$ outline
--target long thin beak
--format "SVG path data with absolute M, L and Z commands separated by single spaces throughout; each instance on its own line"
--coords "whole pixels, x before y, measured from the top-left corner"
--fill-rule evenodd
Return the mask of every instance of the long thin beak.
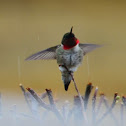
M 72 26 L 70 31 L 70 35 L 72 32 L 73 26 Z

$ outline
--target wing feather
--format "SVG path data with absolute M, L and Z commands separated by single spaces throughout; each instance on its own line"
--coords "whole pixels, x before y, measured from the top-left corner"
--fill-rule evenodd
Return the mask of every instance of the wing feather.
M 79 44 L 80 48 L 84 51 L 83 52 L 84 55 L 96 49 L 97 48 L 102 47 L 102 45 L 94 44 L 80 44 L 82 43 Z
M 51 59 L 50 60 L 52 59 L 56 59 L 56 49 L 61 45 L 56 45 L 58 46 L 51 47 L 47 49 L 40 51 L 32 55 L 25 59 L 26 60 L 45 60 L 43 59 L 47 60 Z

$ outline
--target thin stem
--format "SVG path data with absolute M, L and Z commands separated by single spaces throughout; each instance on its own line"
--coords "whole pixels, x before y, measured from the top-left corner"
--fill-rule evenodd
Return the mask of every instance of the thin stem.
M 101 123 L 104 118 L 110 113 L 115 106 L 116 105 L 118 93 L 115 93 L 114 96 L 113 102 L 111 106 L 102 116 L 99 120 L 98 119 L 96 123 L 97 125 Z
M 27 89 L 36 100 L 42 107 L 55 113 L 56 117 L 60 120 L 58 121 L 61 121 L 61 124 L 64 126 L 64 120 L 60 114 L 56 109 L 57 108 L 53 108 L 49 106 L 51 105 L 46 104 L 36 93 L 33 89 L 29 88 L 27 88 Z M 52 97 L 50 93 L 48 91 L 49 95 L 48 93 L 51 104 L 52 102 L 52 98 L 50 97 Z
M 96 114 L 95 110 L 96 102 L 96 98 L 98 91 L 98 87 L 96 87 L 92 100 L 92 124 L 96 125 L 95 124 L 96 120 Z
M 47 96 L 47 92 L 43 92 L 45 93 L 41 94 L 40 98 L 43 99 Z
M 27 104 L 30 111 L 32 112 L 32 109 L 31 104 L 28 97 L 28 92 L 26 92 L 22 84 L 19 85 L 24 95 L 25 100 Z
M 56 108 L 56 106 L 52 95 L 52 91 L 50 89 L 46 89 L 47 94 L 49 99 L 50 105 L 54 108 Z
M 122 101 L 125 107 L 126 107 L 126 96 L 122 96 Z
M 111 110 L 109 113 L 111 118 L 112 118 L 116 126 L 117 124 L 118 126 L 118 122 L 117 119 Z M 109 107 L 106 97 L 104 96 L 103 102 L 105 105 L 106 109 L 110 108 Z
M 98 115 L 102 104 L 104 100 L 104 94 L 102 93 L 101 92 L 100 97 L 99 103 L 97 108 L 96 115 Z
M 71 76 L 73 82 L 75 87 L 76 92 L 77 92 L 81 103 L 81 107 L 83 115 L 84 121 L 87 123 L 88 122 L 85 110 L 84 109 L 84 103 L 80 93 L 77 87 L 77 85 L 74 79 L 73 75 L 65 65 L 62 65 L 62 67 L 64 67 Z
M 51 110 L 51 107 L 44 102 L 36 93 L 33 89 L 29 88 L 26 88 L 37 101 L 42 107 L 46 109 Z
M 56 107 L 52 94 L 52 91 L 47 89 L 46 90 L 49 100 L 50 104 L 52 107 L 52 111 L 56 114 L 59 119 L 60 120 L 64 122 L 64 120 Z
M 93 88 L 92 83 L 89 83 L 89 85 L 88 83 L 85 91 L 84 102 L 85 111 L 87 108 L 87 106 L 90 94 Z

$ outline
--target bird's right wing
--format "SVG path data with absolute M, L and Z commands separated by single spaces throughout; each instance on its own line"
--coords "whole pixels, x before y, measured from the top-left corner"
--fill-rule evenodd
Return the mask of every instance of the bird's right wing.
M 51 47 L 47 49 L 43 50 L 32 55 L 25 59 L 26 60 L 47 60 L 56 59 L 56 49 L 61 45 L 56 45 L 58 46 Z
M 83 51 L 84 56 L 86 53 L 87 55 L 87 53 L 92 51 L 97 48 L 102 47 L 102 45 L 94 44 L 82 44 L 80 43 L 79 45 L 80 47 Z

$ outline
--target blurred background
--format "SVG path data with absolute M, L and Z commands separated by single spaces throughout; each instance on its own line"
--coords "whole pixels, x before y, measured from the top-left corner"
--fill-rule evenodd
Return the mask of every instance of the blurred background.
M 92 82 L 94 86 L 98 86 L 100 91 L 104 92 L 107 96 L 113 96 L 113 93 L 117 91 L 122 95 L 126 93 L 126 49 L 126 2 L 122 0 L 78 0 L 21 0 L 17 0 L 5 1 L 0 0 L 0 92 L 2 92 L 7 99 L 9 97 L 8 93 L 11 94 L 22 95 L 19 86 L 20 82 L 26 87 L 30 87 L 34 89 L 38 93 L 44 92 L 45 88 L 51 88 L 54 94 L 54 97 L 67 96 L 72 96 L 76 95 L 73 83 L 72 82 L 67 93 L 65 90 L 61 78 L 61 74 L 58 68 L 56 61 L 24 61 L 25 58 L 34 53 L 52 46 L 60 44 L 62 38 L 65 33 L 70 31 L 71 26 L 73 26 L 73 32 L 80 41 L 81 43 L 85 43 L 104 44 L 104 47 L 96 50 L 88 54 L 88 58 L 86 55 L 83 63 L 75 74 L 75 79 L 81 94 L 84 94 L 85 89 L 87 82 Z M 89 75 L 88 72 L 88 64 L 89 66 Z

